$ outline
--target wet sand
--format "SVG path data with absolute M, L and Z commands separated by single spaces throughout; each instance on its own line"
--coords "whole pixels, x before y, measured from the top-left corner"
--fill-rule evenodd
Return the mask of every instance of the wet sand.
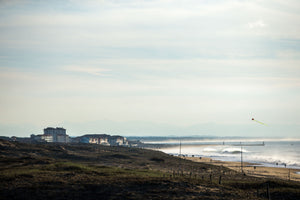
M 287 180 L 299 181 L 300 183 L 300 174 L 295 173 L 300 171 L 300 169 L 296 169 L 277 167 L 274 164 L 274 167 L 266 167 L 264 166 L 251 163 L 245 163 L 247 162 L 243 163 L 243 172 L 247 175 L 259 177 L 276 178 Z M 198 157 L 184 157 L 185 159 L 197 162 L 207 163 L 220 166 L 222 165 L 238 172 L 241 172 L 241 163 L 239 162 L 234 162 L 224 161 L 214 160 L 210 158 L 205 157 L 201 157 L 201 159 Z

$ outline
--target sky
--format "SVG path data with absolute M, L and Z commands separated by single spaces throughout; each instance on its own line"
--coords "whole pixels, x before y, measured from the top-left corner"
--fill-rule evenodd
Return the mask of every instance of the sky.
M 0 136 L 28 136 L 32 134 L 41 134 L 45 127 L 64 127 L 71 136 L 93 133 L 117 134 L 127 136 L 187 136 L 191 135 L 265 137 L 283 137 L 300 138 L 300 1 L 296 0 L 129 0 L 55 0 L 51 1 L 27 0 L 0 0 Z M 265 122 L 267 126 L 254 122 L 252 118 Z

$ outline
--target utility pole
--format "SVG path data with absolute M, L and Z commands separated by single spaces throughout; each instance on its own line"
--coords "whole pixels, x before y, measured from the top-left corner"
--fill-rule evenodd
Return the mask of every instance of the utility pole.
M 241 146 L 241 152 L 240 150 L 241 154 L 241 173 L 244 173 L 243 168 L 243 146 L 264 146 L 265 145 L 264 142 L 261 144 L 252 144 L 254 143 L 250 144 L 240 142 L 239 144 L 233 144 L 233 146 Z
M 180 146 L 179 155 L 181 158 L 181 139 L 180 142 Z
M 242 144 L 241 146 L 241 173 L 243 173 L 243 159 L 242 154 L 243 150 L 242 149 Z

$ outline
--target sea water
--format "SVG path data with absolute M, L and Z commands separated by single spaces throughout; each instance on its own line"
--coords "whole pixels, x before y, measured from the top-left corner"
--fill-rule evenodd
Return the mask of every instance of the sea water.
M 279 167 L 284 167 L 300 169 L 300 141 L 286 140 L 281 141 L 245 141 L 240 143 L 238 142 L 222 142 L 218 141 L 204 142 L 189 142 L 181 141 L 181 149 L 179 144 L 174 146 L 170 148 L 163 148 L 159 150 L 169 154 L 177 155 L 181 152 L 182 155 L 200 157 L 207 157 L 218 160 L 225 161 L 233 161 L 240 162 L 242 157 L 243 161 L 252 163 L 261 164 L 266 166 Z M 256 146 L 254 145 L 259 144 Z

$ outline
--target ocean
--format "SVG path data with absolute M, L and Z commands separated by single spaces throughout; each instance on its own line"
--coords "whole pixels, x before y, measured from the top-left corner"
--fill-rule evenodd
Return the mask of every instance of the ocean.
M 181 155 L 200 157 L 208 157 L 216 160 L 227 161 L 234 161 L 241 162 L 241 155 L 244 162 L 249 162 L 266 166 L 277 167 L 286 167 L 291 168 L 300 169 L 300 140 L 255 140 L 245 140 L 240 142 L 232 140 L 217 140 L 195 141 L 181 141 L 181 146 L 179 141 L 163 141 L 159 144 L 173 144 L 173 147 L 163 148 L 159 149 L 159 150 L 172 155 L 179 155 L 181 151 Z

